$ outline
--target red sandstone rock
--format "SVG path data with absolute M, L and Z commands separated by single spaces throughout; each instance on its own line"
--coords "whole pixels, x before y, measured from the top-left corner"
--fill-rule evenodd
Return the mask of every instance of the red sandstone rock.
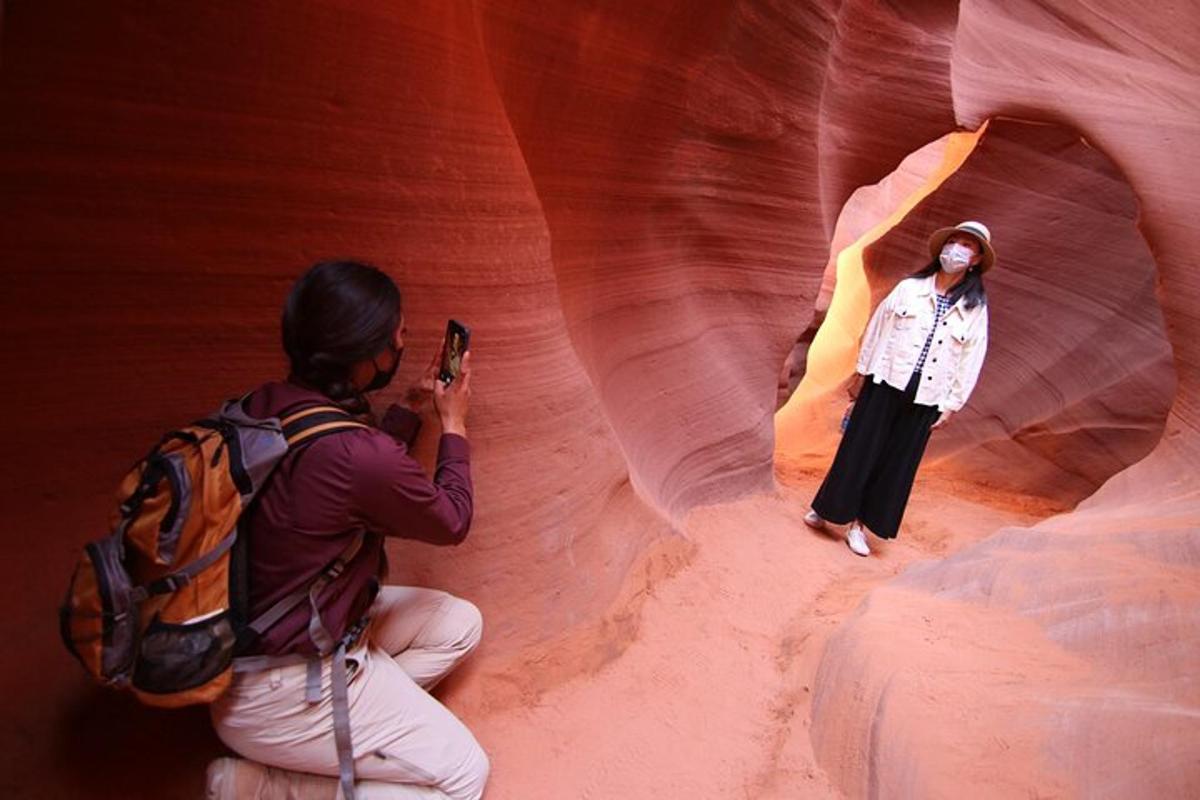
M 632 561 L 689 507 L 771 485 L 773 408 L 780 363 L 810 320 L 835 219 L 854 187 L 882 179 L 907 154 L 953 128 L 1004 114 L 1065 123 L 1112 161 L 1059 134 L 1011 136 L 1006 171 L 980 169 L 1012 199 L 1024 184 L 1064 175 L 1108 194 L 1052 204 L 1055 231 L 1114 231 L 1094 265 L 1103 294 L 1070 299 L 1070 347 L 1044 348 L 1012 332 L 991 362 L 978 402 L 1021 412 L 1013 426 L 966 415 L 947 435 L 946 464 L 1009 484 L 1008 459 L 1046 458 L 1044 495 L 1078 494 L 1150 447 L 1172 391 L 1149 295 L 1157 287 L 1179 382 L 1165 440 L 1147 461 L 1115 477 L 1080 517 L 1066 516 L 880 590 L 830 651 L 815 720 L 824 767 L 853 793 L 870 784 L 921 797 L 947 789 L 938 768 L 978 754 L 975 768 L 1030 778 L 999 787 L 1100 791 L 1130 777 L 1164 793 L 1193 790 L 1196 698 L 1181 669 L 1161 659 L 1125 660 L 1127 650 L 1170 636 L 1187 664 L 1196 659 L 1193 573 L 1171 557 L 1197 546 L 1196 476 L 1200 457 L 1197 236 L 1197 13 L 1185 4 L 1149 12 L 1125 5 L 970 2 L 905 10 L 828 2 L 615 3 L 588 8 L 507 2 L 384 4 L 8 4 L 0 53 L 0 171 L 6 192 L 0 232 L 6 257 L 1 365 L 9 378 L 3 483 L 6 547 L 21 558 L 5 588 L 7 764 L 7 794 L 189 796 L 213 745 L 201 715 L 158 716 L 86 693 L 53 637 L 52 610 L 77 545 L 96 534 L 118 475 L 157 431 L 279 371 L 277 309 L 290 279 L 309 261 L 334 254 L 371 258 L 392 271 L 406 291 L 412 342 L 403 380 L 417 372 L 451 313 L 474 324 L 479 382 L 473 420 L 481 510 L 470 543 L 454 553 L 397 545 L 393 578 L 441 584 L 480 601 L 488 620 L 487 648 L 459 684 L 458 703 L 472 724 L 615 656 L 638 634 L 636 609 L 659 575 L 641 569 L 623 586 Z M 879 691 L 891 662 L 923 673 L 920 713 L 878 716 L 888 741 L 862 744 L 871 713 L 856 699 L 838 699 L 848 653 L 864 687 Z M 1014 270 L 994 283 L 1000 311 L 1039 264 L 1016 256 L 1022 209 L 997 206 L 990 219 Z M 1168 745 L 1144 772 L 1117 761 L 1095 729 Z M 1004 573 L 1016 588 L 985 609 L 979 597 L 944 599 L 938 586 Z M 1003 678 L 1024 668 L 1027 649 L 1067 710 Z M 946 762 L 907 744 L 940 729 L 960 731 Z M 1092 313 L 1119 321 L 1120 338 L 1098 343 L 1080 328 Z M 1093 371 L 1119 353 L 1140 368 L 1101 388 Z M 131 752 L 153 752 L 144 778 L 110 768 Z M 165 727 L 197 736 L 191 752 L 162 753 Z M 1016 387 L 1026 353 L 1053 387 Z M 945 727 L 944 714 L 975 708 L 999 721 Z M 1158 285 L 1128 228 L 1135 219 L 1155 257 Z M 913 632 L 923 611 L 936 615 L 935 643 Z M 1093 626 L 1083 599 L 1096 595 L 1112 610 Z M 1087 537 L 1096 520 L 1118 512 L 1123 528 Z M 981 680 L 961 694 L 944 661 Z M 1072 461 L 1095 449 L 1076 481 L 1063 476 Z M 745 645 L 769 660 L 777 645 L 760 637 Z M 911 245 L 928 218 L 892 236 Z M 1079 566 L 1081 579 L 1059 586 L 1053 580 Z M 752 517 L 728 523 L 731 542 Z M 1121 584 L 1131 563 L 1144 580 Z M 978 638 L 994 628 L 1002 648 Z M 1062 536 L 1088 544 L 1064 551 Z
M 404 369 L 379 402 L 387 404 L 427 363 L 450 315 L 472 325 L 477 382 L 471 420 L 479 509 L 469 542 L 452 551 L 399 542 L 391 548 L 392 580 L 440 586 L 472 597 L 486 612 L 493 660 L 478 659 L 476 669 L 508 669 L 512 652 L 600 624 L 634 558 L 669 527 L 631 494 L 625 461 L 567 335 L 551 263 L 550 240 L 539 202 L 493 86 L 471 14 L 437 2 L 398 15 L 388 8 L 351 13 L 328 7 L 213 5 L 187 11 L 83 6 L 66 22 L 48 6 L 22 6 L 8 15 L 0 90 L 6 267 L 4 368 L 10 382 L 4 482 L 7 547 L 21 547 L 26 568 L 12 570 L 6 596 L 12 602 L 1 629 L 22 698 L 5 718 L 40 743 L 66 728 L 99 741 L 93 759 L 76 752 L 58 778 L 76 796 L 95 792 L 88 775 L 108 753 L 98 721 L 73 708 L 83 684 L 54 638 L 53 615 L 76 547 L 99 534 L 119 474 L 168 426 L 194 418 L 263 380 L 284 376 L 277 323 L 289 281 L 318 257 L 347 256 L 370 260 L 392 273 L 404 291 L 410 339 Z M 56 775 L 52 754 L 40 750 L 6 775 Z M 109 785 L 114 796 L 134 796 L 131 775 Z
M 695 504 L 771 485 L 771 432 L 775 379 L 785 354 L 809 314 L 819 275 L 804 266 L 824 263 L 828 246 L 817 224 L 816 99 L 831 22 L 822 10 L 796 5 L 757 9 L 732 3 L 628 3 L 587 12 L 564 5 L 531 18 L 523 4 L 489 3 L 481 16 L 481 29 L 498 87 L 545 213 L 561 298 L 571 337 L 627 458 L 635 485 L 671 515 Z
M 986 221 L 1001 259 L 988 276 L 990 323 L 988 356 L 975 393 L 954 424 L 933 438 L 929 462 L 956 473 L 978 475 L 984 483 L 1059 498 L 1083 498 L 1114 473 L 1144 457 L 1158 441 L 1175 389 L 1172 355 L 1155 291 L 1155 268 L 1152 255 L 1136 229 L 1136 202 L 1119 172 L 1110 161 L 1067 129 L 996 119 L 964 165 L 866 253 L 868 275 L 880 296 L 903 274 L 929 262 L 926 240 L 931 230 L 966 218 Z M 1098 268 L 1098 264 L 1121 265 L 1113 269 Z
M 1178 380 L 1164 438 L 1146 459 L 1117 475 L 1077 510 L 1026 531 L 1012 531 L 905 576 L 868 596 L 858 617 L 832 641 L 823 660 L 813 712 L 813 737 L 821 761 L 846 793 L 920 797 L 958 797 L 963 778 L 978 796 L 1005 796 L 1030 791 L 1067 796 L 1191 796 L 1200 791 L 1199 734 L 1195 723 L 1200 696 L 1187 668 L 1200 652 L 1196 551 L 1200 528 L 1195 479 L 1200 472 L 1200 435 L 1197 430 L 1196 310 L 1200 300 L 1193 255 L 1200 244 L 1193 224 L 1200 202 L 1193 181 L 1200 166 L 1200 142 L 1190 133 L 1200 108 L 1197 60 L 1190 47 L 1200 19 L 1192 8 L 1174 7 L 1149 15 L 1114 2 L 1097 5 L 972 2 L 962 5 L 954 59 L 954 98 L 960 121 L 971 125 L 999 112 L 1066 121 L 1115 161 L 1141 201 L 1136 220 L 1156 259 L 1155 289 L 1161 301 Z M 1159 377 L 1135 389 L 1099 394 L 1091 411 L 1068 410 L 1069 428 L 1117 424 L 1136 431 L 1110 410 L 1112 402 L 1140 411 L 1161 404 L 1169 379 Z M 1075 435 L 1051 450 L 1054 460 L 1071 451 L 1085 473 L 1098 463 L 1088 452 L 1125 447 L 1128 437 Z M 1108 293 L 1107 307 L 1140 315 L 1147 307 L 1150 287 Z M 1058 232 L 1072 227 L 1078 208 L 1110 200 L 1080 192 L 1075 202 L 1048 220 Z M 1128 268 L 1129 257 L 1096 259 L 1096 285 Z M 1105 364 L 1111 352 L 1127 353 L 1140 337 L 1105 335 Z M 1112 253 L 1109 228 L 1093 233 L 1100 254 Z M 1087 377 L 1076 385 L 1086 391 L 1097 382 Z
M 873 592 L 828 644 L 817 678 L 813 707 L 813 741 L 818 758 L 847 796 L 954 797 L 968 784 L 979 797 L 1010 797 L 1033 790 L 1056 796 L 1194 797 L 1200 790 L 1196 719 L 1200 682 L 1189 668 L 1200 646 L 1200 573 L 1193 502 L 1174 487 L 1137 486 L 1134 496 L 1116 480 L 1075 511 L 1028 529 L 1008 529 L 943 561 L 922 564 Z M 1138 466 L 1130 468 L 1128 478 L 1155 478 Z

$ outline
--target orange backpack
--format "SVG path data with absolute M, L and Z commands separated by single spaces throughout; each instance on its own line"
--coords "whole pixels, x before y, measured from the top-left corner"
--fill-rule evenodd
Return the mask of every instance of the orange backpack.
M 243 401 L 229 400 L 216 414 L 169 433 L 127 474 L 119 489 L 120 506 L 111 520 L 111 535 L 86 545 L 75 569 L 60 614 L 61 635 L 67 647 L 91 675 L 106 686 L 131 689 L 145 704 L 169 708 L 213 701 L 230 685 L 238 640 L 262 631 L 262 620 L 248 621 L 244 545 L 238 536 L 239 521 L 280 459 L 291 449 L 325 435 L 366 426 L 333 406 L 308 407 L 281 418 L 252 419 L 243 409 Z M 326 573 L 338 574 L 351 551 L 326 568 Z

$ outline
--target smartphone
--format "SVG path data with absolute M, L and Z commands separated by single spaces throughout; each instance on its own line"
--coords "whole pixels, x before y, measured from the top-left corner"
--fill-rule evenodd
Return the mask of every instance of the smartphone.
M 450 319 L 448 323 L 445 338 L 439 378 L 444 384 L 448 384 L 457 378 L 461 371 L 461 364 L 462 358 L 469 348 L 470 330 L 464 325 L 456 320 Z

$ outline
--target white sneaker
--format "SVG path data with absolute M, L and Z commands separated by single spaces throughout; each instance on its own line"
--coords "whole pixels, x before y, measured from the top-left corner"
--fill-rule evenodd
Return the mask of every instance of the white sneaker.
M 813 510 L 809 510 L 804 516 L 803 521 L 810 527 L 820 530 L 826 528 L 826 521 Z
M 849 547 L 854 553 L 860 556 L 868 556 L 871 552 L 867 542 L 865 532 L 858 524 L 854 524 L 848 530 L 846 536 L 846 540 Z

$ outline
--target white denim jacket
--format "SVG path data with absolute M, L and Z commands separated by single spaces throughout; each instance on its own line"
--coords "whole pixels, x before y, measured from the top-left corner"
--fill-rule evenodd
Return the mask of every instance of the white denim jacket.
M 903 391 L 907 386 L 933 323 L 936 311 L 935 274 L 925 278 L 909 278 L 901 281 L 877 307 L 865 332 L 856 368 L 859 373 Z M 925 405 L 936 405 L 940 411 L 958 411 L 964 406 L 976 383 L 984 360 L 988 337 L 988 315 L 986 303 L 967 310 L 961 298 L 945 315 L 939 324 L 926 359 L 915 402 Z

